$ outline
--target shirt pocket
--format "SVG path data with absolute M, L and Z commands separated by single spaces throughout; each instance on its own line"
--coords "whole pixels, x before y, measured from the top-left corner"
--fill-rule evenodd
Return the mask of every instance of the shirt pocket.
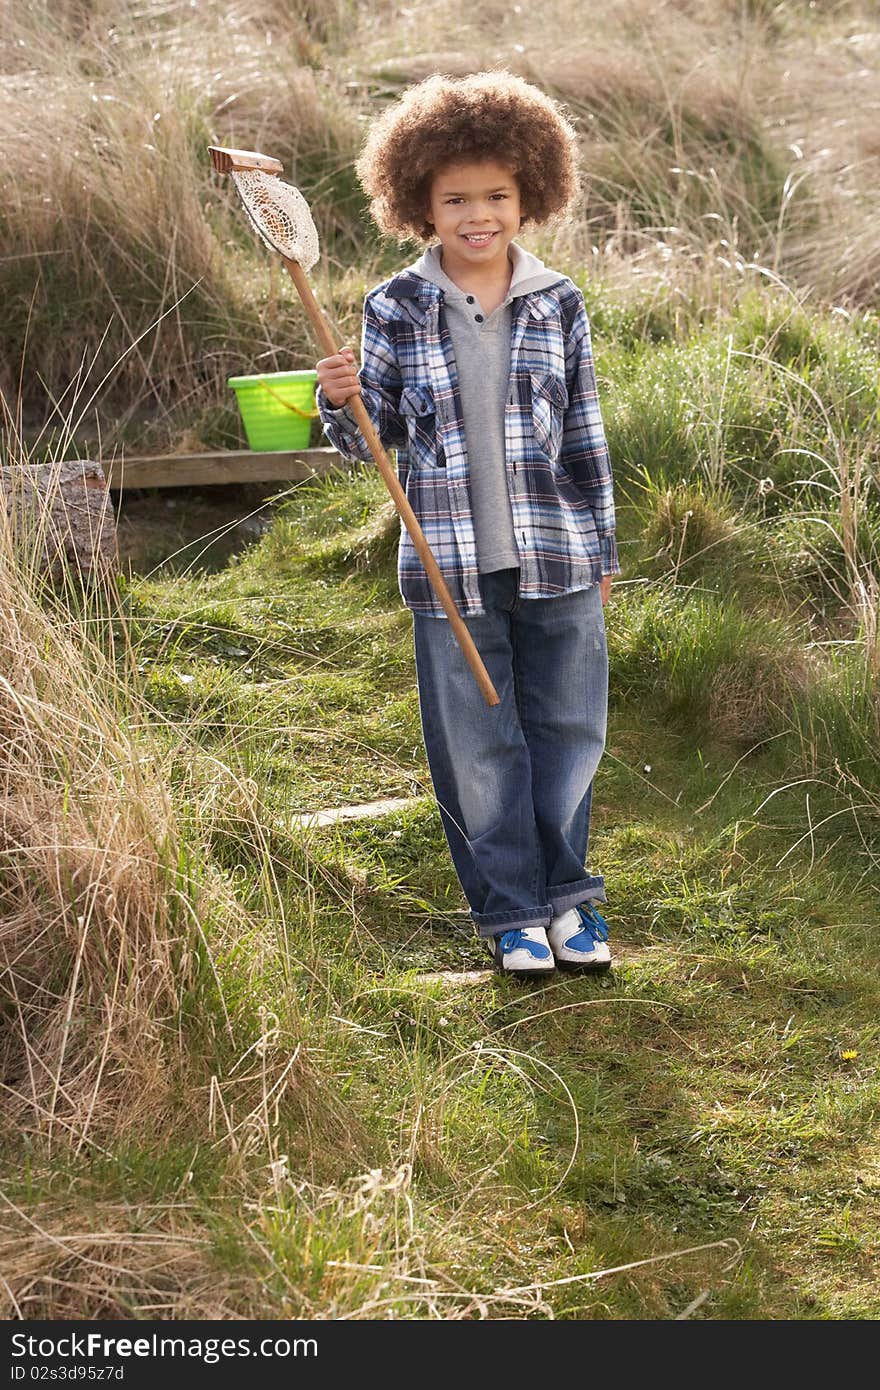
M 436 407 L 430 386 L 414 385 L 405 385 L 401 393 L 399 411 L 405 427 L 407 439 L 407 457 L 412 470 L 443 467 L 444 463 L 442 449 L 438 447 Z
M 543 454 L 552 462 L 556 462 L 561 448 L 565 412 L 568 406 L 568 394 L 564 381 L 552 372 L 542 371 L 532 371 L 530 375 L 532 415 L 535 442 Z

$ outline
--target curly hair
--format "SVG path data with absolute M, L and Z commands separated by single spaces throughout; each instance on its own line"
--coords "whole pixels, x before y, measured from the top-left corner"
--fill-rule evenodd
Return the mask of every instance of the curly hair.
M 370 215 L 383 233 L 403 239 L 430 240 L 436 233 L 426 218 L 434 176 L 457 162 L 491 160 L 511 168 L 519 186 L 522 222 L 543 223 L 568 211 L 579 194 L 577 135 L 560 105 L 533 85 L 504 69 L 453 78 L 435 74 L 412 86 L 372 124 L 354 169 L 370 202 Z

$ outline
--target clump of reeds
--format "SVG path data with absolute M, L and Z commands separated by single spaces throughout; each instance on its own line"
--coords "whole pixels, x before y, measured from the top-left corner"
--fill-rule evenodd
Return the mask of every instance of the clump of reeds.
M 6 1113 L 18 1127 L 84 1144 L 96 1128 L 126 1129 L 146 1107 L 155 1119 L 182 1049 L 185 1003 L 205 965 L 205 942 L 218 901 L 179 835 L 160 756 L 142 730 L 99 633 L 113 622 L 109 592 L 86 594 L 77 613 L 74 597 L 40 584 L 38 548 L 30 553 L 21 527 L 13 534 L 0 496 L 0 886 L 0 1005 L 6 1022 L 0 1059 Z
M 51 1159 L 60 1147 L 111 1157 L 121 1136 L 131 1143 L 181 1130 L 181 1097 L 185 1097 L 185 1127 L 226 1150 L 225 1173 L 246 1188 L 251 1167 L 278 1162 L 280 1152 L 313 1171 L 318 1164 L 309 1147 L 316 1134 L 333 1132 L 333 1156 L 350 1155 L 363 1144 L 363 1127 L 313 1065 L 294 981 L 302 973 L 283 899 L 281 881 L 298 874 L 307 890 L 311 864 L 296 842 L 276 843 L 252 781 L 218 757 L 198 759 L 194 727 L 171 731 L 151 708 L 142 688 L 132 627 L 113 573 L 81 574 L 73 564 L 51 579 L 46 568 L 44 511 L 52 505 L 51 488 L 22 516 L 0 486 L 0 964 L 0 1012 L 6 1025 L 0 1051 L 0 1079 L 9 1134 L 29 1134 L 35 1161 Z M 246 856 L 254 880 L 240 894 L 223 861 L 232 846 L 236 865 Z M 19 442 L 14 466 L 30 462 Z M 169 1248 L 187 1248 L 166 1232 Z
M 693 482 L 681 480 L 667 486 L 656 486 L 648 476 L 646 484 L 650 496 L 649 511 L 643 534 L 646 555 L 645 566 L 649 574 L 666 574 L 674 580 L 691 583 L 707 571 L 717 571 L 736 562 L 739 557 L 741 533 L 729 498 L 723 494 L 715 495 L 699 479 Z

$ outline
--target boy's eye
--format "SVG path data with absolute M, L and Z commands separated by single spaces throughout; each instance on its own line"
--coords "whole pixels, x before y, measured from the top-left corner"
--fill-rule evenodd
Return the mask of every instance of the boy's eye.
M 445 200 L 447 205 L 452 205 L 464 201 L 456 195 Z M 505 199 L 509 196 L 504 193 L 498 193 L 489 196 L 495 198 Z

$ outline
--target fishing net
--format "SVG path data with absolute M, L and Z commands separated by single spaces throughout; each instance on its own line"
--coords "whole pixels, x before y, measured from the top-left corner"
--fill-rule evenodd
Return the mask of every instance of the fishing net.
M 275 176 L 256 169 L 240 170 L 231 169 L 230 172 L 253 226 L 268 248 L 301 265 L 307 273 L 320 257 L 318 235 L 307 202 L 299 190 Z

